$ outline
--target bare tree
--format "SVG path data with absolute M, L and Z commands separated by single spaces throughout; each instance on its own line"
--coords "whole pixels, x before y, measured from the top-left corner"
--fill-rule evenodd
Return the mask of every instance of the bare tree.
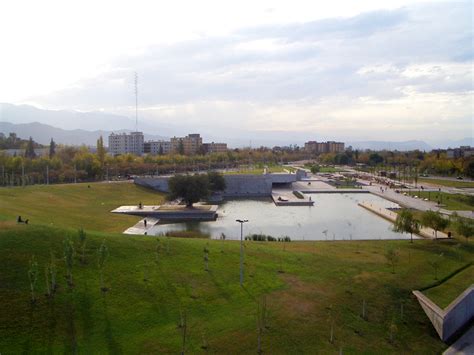
M 107 259 L 109 254 L 108 249 L 105 243 L 104 239 L 98 250 L 98 265 L 100 277 L 100 287 L 103 292 L 106 292 L 107 290 L 104 285 L 103 278 L 103 270 Z
M 258 302 L 257 309 L 257 326 L 258 338 L 257 351 L 258 355 L 263 353 L 262 346 L 262 340 L 266 325 L 268 313 L 267 312 L 267 307 L 266 296 L 262 296 L 261 300 Z
M 63 241 L 64 247 L 64 257 L 67 270 L 67 276 L 68 284 L 71 288 L 73 286 L 73 282 L 72 269 L 74 262 L 74 258 L 75 252 L 72 240 L 68 237 Z
M 392 269 L 392 273 L 395 273 L 395 267 L 397 263 L 398 263 L 400 258 L 398 250 L 395 249 L 391 247 L 392 248 L 387 249 L 385 256 L 389 264 L 391 265 Z
M 34 256 L 33 255 L 29 262 L 28 279 L 29 277 L 31 296 L 31 302 L 34 303 L 36 302 L 36 295 L 35 293 L 37 280 L 38 278 L 38 265 Z

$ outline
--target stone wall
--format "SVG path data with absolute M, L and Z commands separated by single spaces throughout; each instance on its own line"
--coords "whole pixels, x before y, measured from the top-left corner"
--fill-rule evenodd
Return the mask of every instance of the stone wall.
M 467 289 L 446 308 L 443 310 L 433 302 L 429 298 L 419 291 L 413 291 L 413 293 L 417 298 L 421 306 L 430 320 L 441 339 L 446 342 L 448 341 L 474 319 L 474 284 Z

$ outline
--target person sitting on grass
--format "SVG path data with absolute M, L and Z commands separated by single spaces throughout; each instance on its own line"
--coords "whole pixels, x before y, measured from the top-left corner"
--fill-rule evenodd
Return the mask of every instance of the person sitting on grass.
M 22 223 L 23 221 L 21 217 L 22 216 L 18 216 L 17 221 L 17 223 Z

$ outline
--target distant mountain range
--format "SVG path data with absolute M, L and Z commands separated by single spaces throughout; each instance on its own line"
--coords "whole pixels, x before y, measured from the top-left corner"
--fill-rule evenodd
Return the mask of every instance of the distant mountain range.
M 5 103 L 0 103 L 0 132 L 7 134 L 14 131 L 21 138 L 33 137 L 36 142 L 43 144 L 49 144 L 51 138 L 61 144 L 95 146 L 98 138 L 102 135 L 106 144 L 108 135 L 112 132 L 130 132 L 131 130 L 124 127 L 134 127 L 134 120 L 128 117 L 102 112 L 84 112 L 61 110 L 45 110 L 27 105 L 16 105 Z M 205 141 L 227 142 L 230 147 L 240 147 L 252 145 L 254 147 L 296 144 L 303 146 L 305 140 L 315 140 L 310 134 L 303 132 L 286 133 L 267 131 L 250 131 L 224 130 L 220 132 L 209 127 L 205 130 L 201 130 L 191 127 L 184 127 L 177 122 L 140 122 L 140 130 L 145 132 L 145 140 L 162 139 L 175 135 L 182 136 L 194 131 L 201 132 Z M 473 137 L 455 141 L 453 140 L 433 141 L 427 142 L 419 140 L 399 141 L 346 141 L 346 147 L 351 145 L 354 149 L 389 150 L 395 150 L 404 151 L 418 149 L 422 151 L 429 151 L 436 148 L 458 147 L 462 145 L 474 145 Z M 160 132 L 164 135 L 148 134 L 146 132 L 155 133 Z
M 66 130 L 37 122 L 22 124 L 14 124 L 6 122 L 0 122 L 0 132 L 6 135 L 12 132 L 16 133 L 19 137 L 26 139 L 31 136 L 37 142 L 41 144 L 49 144 L 52 137 L 56 143 L 79 146 L 80 145 L 95 146 L 98 138 L 101 136 L 104 138 L 104 142 L 107 146 L 108 140 L 107 138 L 111 132 L 111 131 L 102 130 L 90 131 L 80 129 Z M 167 139 L 167 137 L 145 134 L 145 140 L 158 140 Z M 129 130 L 116 130 L 115 133 L 131 132 Z

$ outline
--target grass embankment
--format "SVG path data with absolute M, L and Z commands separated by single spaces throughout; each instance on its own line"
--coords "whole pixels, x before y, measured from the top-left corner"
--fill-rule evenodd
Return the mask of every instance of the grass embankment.
M 472 265 L 465 269 L 443 283 L 438 286 L 429 289 L 422 292 L 440 307 L 444 309 L 446 307 L 453 301 L 470 285 L 474 283 L 474 266 Z
M 474 196 L 465 195 L 461 194 L 452 194 L 441 192 L 412 191 L 410 193 L 411 196 L 417 196 L 424 199 L 425 197 L 431 201 L 440 201 L 443 207 L 449 210 L 474 210 Z
M 345 353 L 439 353 L 447 347 L 439 339 L 429 321 L 410 292 L 434 282 L 434 271 L 428 262 L 443 252 L 443 259 L 437 277 L 443 278 L 473 259 L 474 245 L 453 240 L 437 241 L 416 240 L 413 244 L 405 241 L 301 242 L 245 242 L 245 288 L 239 288 L 239 243 L 231 241 L 125 236 L 107 231 L 121 231 L 130 224 L 125 216 L 112 216 L 108 211 L 119 205 L 141 201 L 145 204 L 155 203 L 161 196 L 131 185 L 92 184 L 90 189 L 85 185 L 43 186 L 0 190 L 0 252 L 0 349 L 2 353 L 59 353 L 177 353 L 181 351 L 182 329 L 178 327 L 181 311 L 187 310 L 187 353 L 205 352 L 204 342 L 211 353 L 255 353 L 257 349 L 257 304 L 265 294 L 268 314 L 262 340 L 264 353 L 337 353 L 341 347 Z M 69 234 L 78 248 L 77 227 L 84 224 L 76 218 L 87 221 L 86 263 L 82 264 L 77 254 L 73 268 L 74 287 L 69 289 L 66 283 L 62 241 Z M 45 297 L 45 267 L 50 259 L 51 252 L 57 260 L 59 289 L 53 299 Z M 33 254 L 39 263 L 38 302 L 31 304 L 28 278 L 29 260 Z M 97 263 L 97 249 L 104 239 L 111 254 L 105 263 L 104 276 L 107 293 L 101 293 Z M 393 274 L 384 255 L 388 247 L 396 248 L 401 256 Z M 17 225 L 13 220 L 19 214 L 30 218 L 30 225 Z M 204 247 L 209 250 L 209 272 L 204 271 Z M 394 340 L 390 342 L 389 329 L 393 323 L 397 329 Z M 367 320 L 360 316 L 364 299 L 367 306 Z M 334 323 L 334 343 L 329 341 L 332 319 Z M 452 279 L 463 288 L 465 280 Z M 401 302 L 404 306 L 403 318 L 400 311 Z
M 456 180 L 438 179 L 434 178 L 420 178 L 422 177 L 418 178 L 418 183 L 427 183 L 435 185 L 443 186 L 447 187 L 464 188 L 474 188 L 474 182 L 470 181 Z
M 91 183 L 52 185 L 37 185 L 24 187 L 0 188 L 0 219 L 8 219 L 14 221 L 20 215 L 33 224 L 42 224 L 77 228 L 82 227 L 89 230 L 112 232 L 121 232 L 135 223 L 139 218 L 134 216 L 118 215 L 109 212 L 121 205 L 138 205 L 139 202 L 157 205 L 164 202 L 164 195 L 135 185 L 131 183 L 124 182 L 122 183 Z
M 180 311 L 187 310 L 187 349 L 189 353 L 204 352 L 201 346 L 206 342 L 211 353 L 255 353 L 257 348 L 256 314 L 258 300 L 265 294 L 269 311 L 263 338 L 263 348 L 266 353 L 288 353 L 337 352 L 341 346 L 345 352 L 386 353 L 438 353 L 446 347 L 437 337 L 428 319 L 411 295 L 411 291 L 433 281 L 434 273 L 428 263 L 431 258 L 441 253 L 445 255 L 439 274 L 439 278 L 458 268 L 472 256 L 474 246 L 453 241 L 433 242 L 417 241 L 413 244 L 403 241 L 380 242 L 293 242 L 289 243 L 245 242 L 245 287 L 241 289 L 238 282 L 239 243 L 214 240 L 165 238 L 137 237 L 88 232 L 86 264 L 81 264 L 77 256 L 73 269 L 74 287 L 69 289 L 65 281 L 65 268 L 62 259 L 62 243 L 65 235 L 73 235 L 77 246 L 76 231 L 41 226 L 8 224 L 3 222 L 0 234 L 0 256 L 2 263 L 0 298 L 0 347 L 4 353 L 32 352 L 127 353 L 178 353 L 181 349 Z M 43 272 L 52 250 L 57 259 L 59 288 L 53 299 L 46 299 Z M 39 264 L 39 300 L 32 306 L 29 301 L 28 262 L 33 253 Z M 97 248 L 104 239 L 110 252 L 105 269 L 105 284 L 110 290 L 104 294 L 100 290 L 96 260 Z M 400 250 L 401 260 L 393 275 L 383 256 L 388 244 Z M 204 271 L 203 248 L 209 248 L 209 272 Z M 394 343 L 389 342 L 389 328 L 392 323 L 398 327 Z M 333 345 L 329 342 L 331 314 L 334 320 L 335 338 Z M 360 317 L 363 299 L 367 305 L 367 321 Z M 400 302 L 404 302 L 404 317 L 400 313 Z

